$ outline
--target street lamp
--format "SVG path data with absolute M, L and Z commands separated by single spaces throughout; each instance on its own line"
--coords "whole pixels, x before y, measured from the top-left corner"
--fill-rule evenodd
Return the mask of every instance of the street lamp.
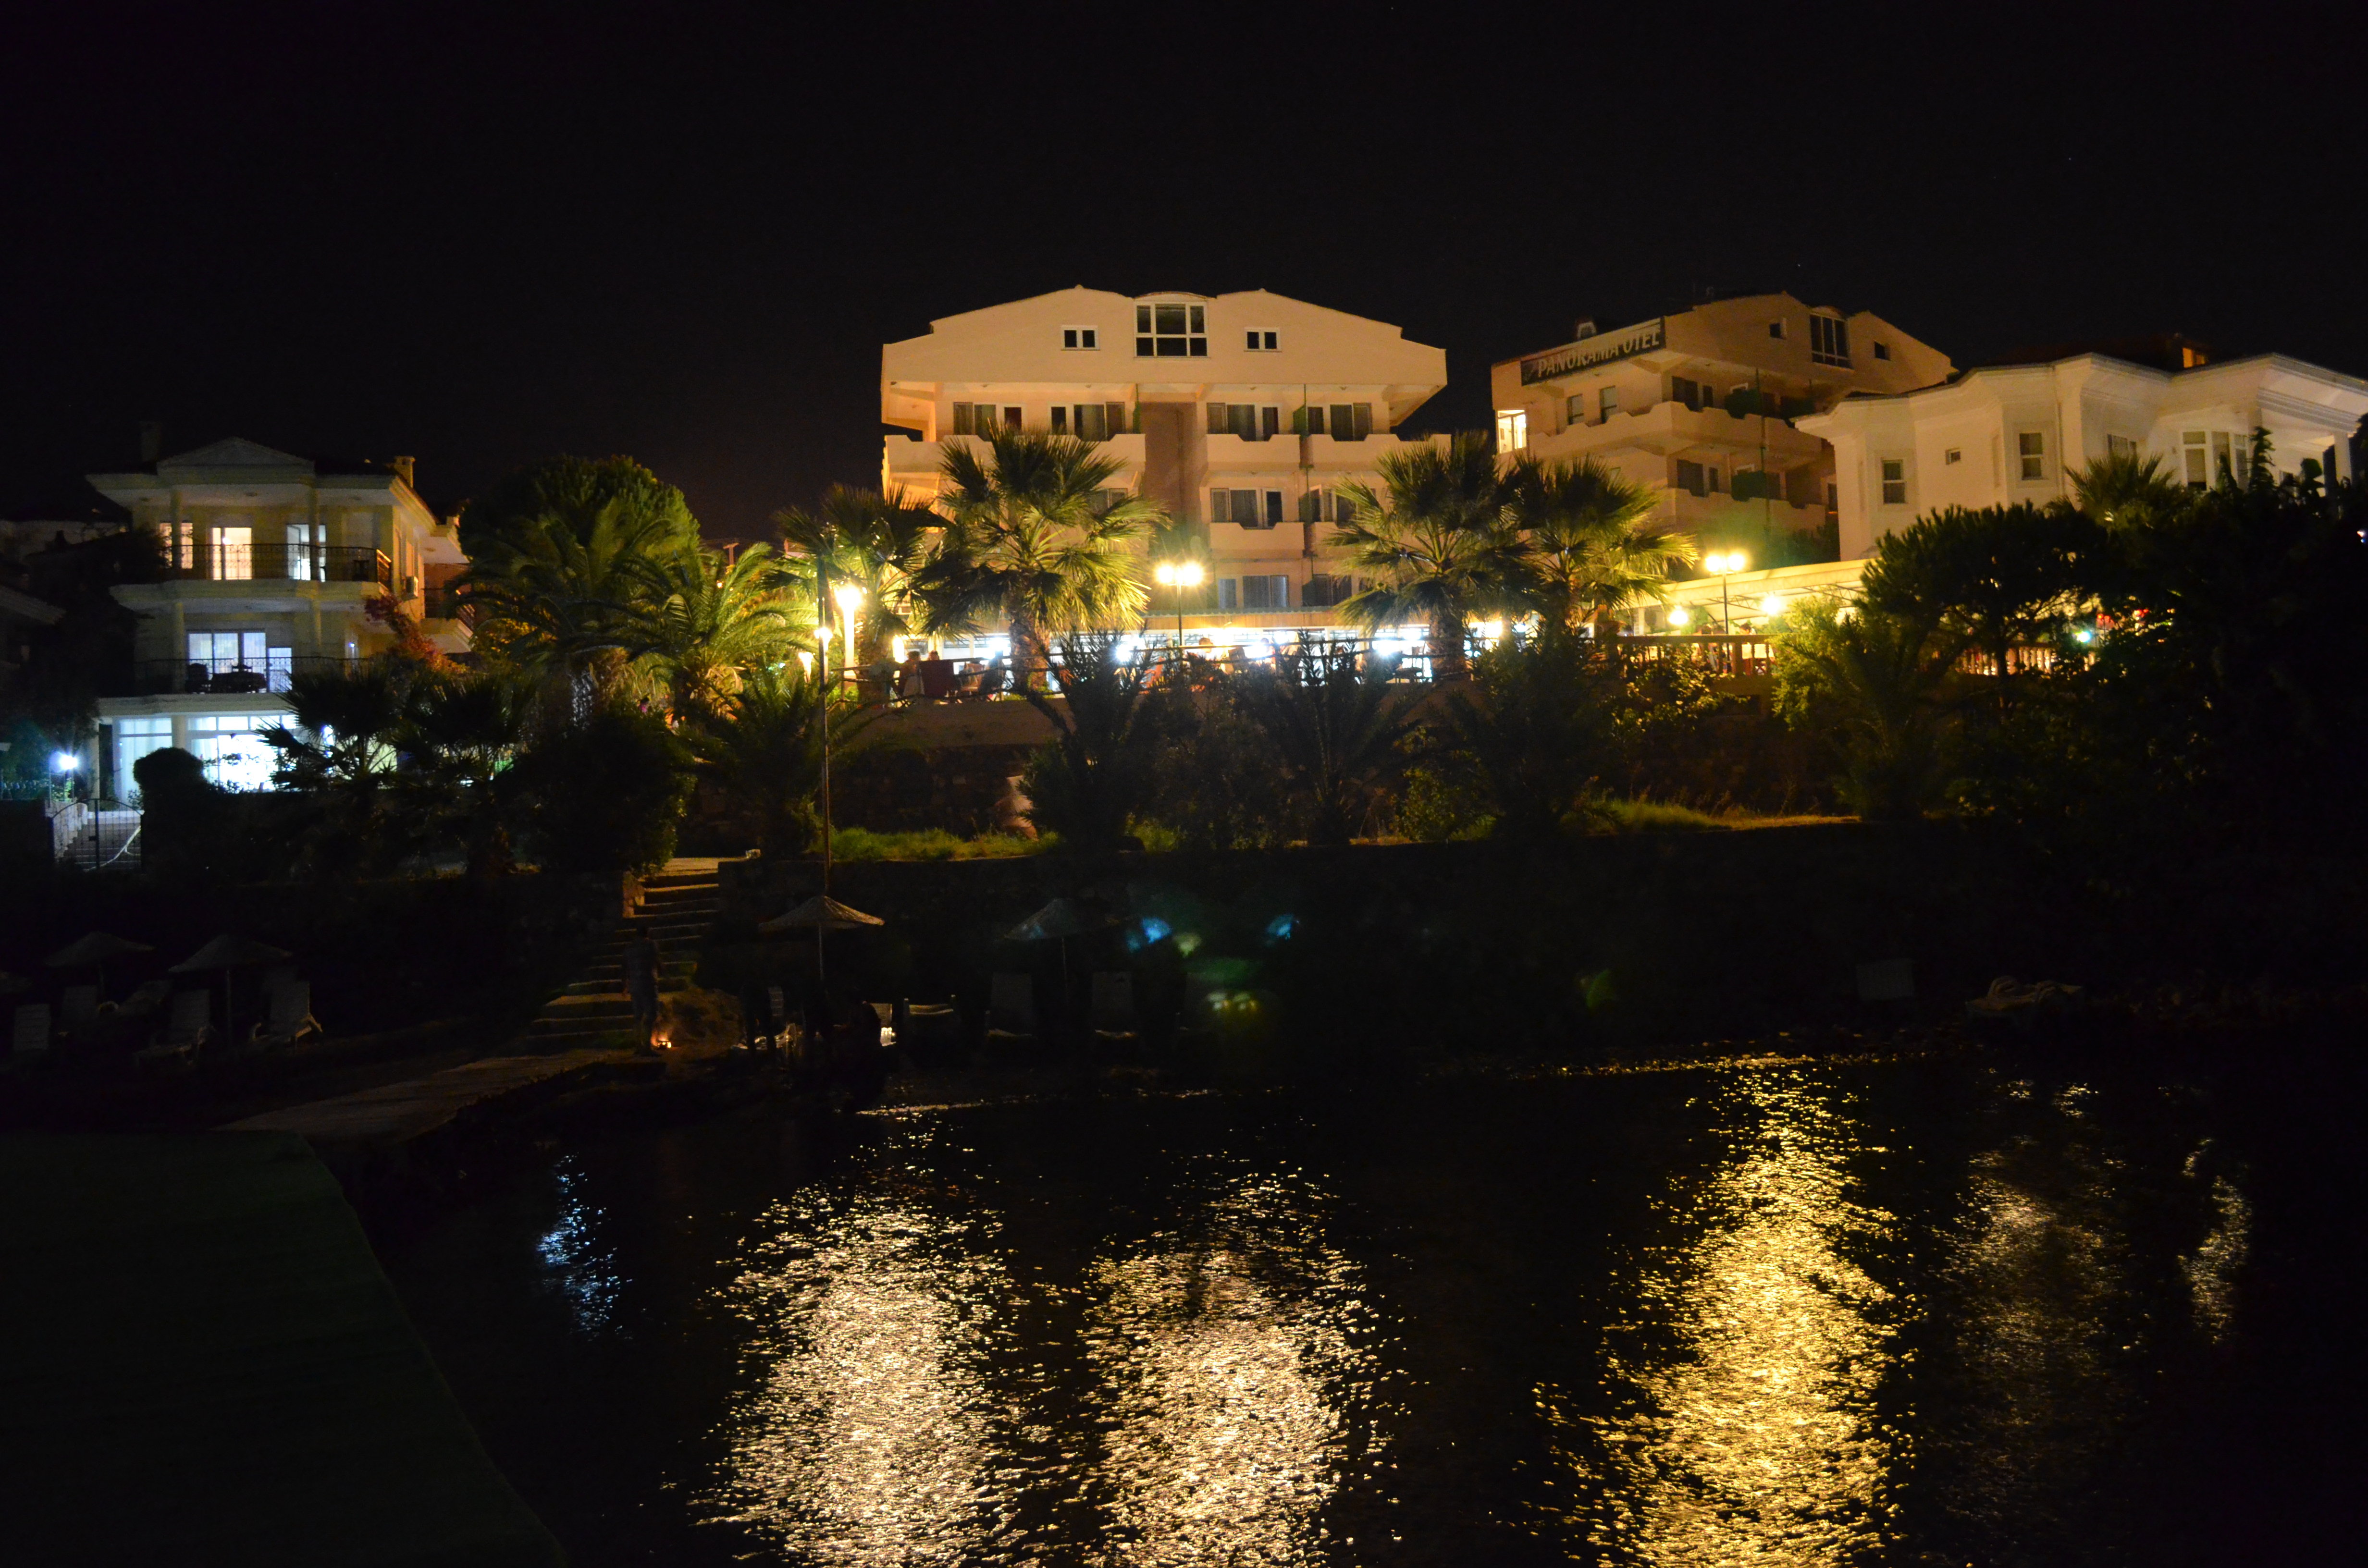
M 1181 661 L 1184 634 L 1184 595 L 1186 590 L 1199 585 L 1204 579 L 1203 569 L 1196 560 L 1163 561 L 1156 565 L 1154 576 L 1159 584 L 1174 590 L 1177 622 L 1177 638 L 1176 657 Z

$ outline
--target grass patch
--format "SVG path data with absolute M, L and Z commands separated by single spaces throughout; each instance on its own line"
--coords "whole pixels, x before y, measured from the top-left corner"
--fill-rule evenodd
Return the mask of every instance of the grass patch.
M 1048 846 L 1045 841 L 1005 834 L 986 834 L 967 839 L 942 829 L 882 833 L 860 828 L 838 829 L 833 835 L 834 858 L 848 861 L 878 860 L 939 860 L 1021 857 L 1039 853 Z
M 1612 832 L 1629 833 L 1720 831 L 1842 821 L 1850 819 L 1807 814 L 1770 814 L 1729 805 L 1714 812 L 1668 801 L 1618 799 L 1602 801 L 1600 807 Z

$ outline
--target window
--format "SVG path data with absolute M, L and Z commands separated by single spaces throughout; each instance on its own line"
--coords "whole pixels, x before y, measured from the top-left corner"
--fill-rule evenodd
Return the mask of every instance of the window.
M 1024 412 L 1021 407 L 1014 405 L 1007 405 L 1002 409 L 1003 423 L 1015 432 L 1022 427 Z
M 1527 447 L 1527 412 L 1522 410 L 1499 410 L 1497 414 L 1497 447 L 1500 453 L 1519 452 Z
M 1951 448 L 1944 450 L 1944 465 L 1956 465 L 1962 461 L 1962 449 L 1957 448 Z
M 1691 378 L 1673 376 L 1670 381 L 1670 395 L 1673 400 L 1680 403 L 1690 409 L 1699 409 L 1703 403 L 1702 389 Z
M 1283 521 L 1284 494 L 1281 490 L 1231 489 L 1212 487 L 1210 493 L 1211 502 L 1210 517 L 1212 522 L 1226 522 L 1247 528 L 1265 528 L 1276 527 Z
M 1881 460 L 1881 491 L 1882 504 L 1885 506 L 1903 506 L 1907 504 L 1907 488 L 1904 460 L 1892 459 Z
M 1205 306 L 1199 304 L 1139 304 L 1136 308 L 1136 353 L 1138 357 L 1207 357 Z
M 112 792 L 119 798 L 136 802 L 135 766 L 141 758 L 172 745 L 172 722 L 169 716 L 130 716 L 112 722 L 113 767 Z
M 1280 433 L 1281 411 L 1280 406 L 1263 406 L 1242 403 L 1224 403 L 1212 401 L 1207 406 L 1207 433 L 1213 435 L 1231 434 L 1249 442 L 1269 439 Z
M 1888 361 L 1891 358 L 1888 345 L 1879 340 L 1872 344 L 1873 357 L 1879 361 Z
M 2203 490 L 2208 488 L 2210 481 L 2205 431 L 2187 431 L 2182 435 L 2182 448 L 2186 483 L 2191 490 Z
M 1769 336 L 1772 339 L 1782 340 L 1786 336 L 1785 324 L 1782 320 L 1770 322 L 1768 329 Z
M 1009 423 L 1016 428 L 1019 421 L 1019 409 L 999 410 L 997 404 L 956 403 L 951 405 L 952 434 L 991 437 L 997 429 L 999 417 L 1008 414 Z
M 1123 403 L 1087 403 L 1073 405 L 1053 405 L 1050 412 L 1052 431 L 1056 434 L 1072 434 L 1083 440 L 1098 443 L 1108 439 L 1114 429 L 1122 429 L 1125 420 Z
M 2035 481 L 2044 478 L 2044 437 L 2042 433 L 2026 431 L 2018 433 L 2020 478 L 2024 481 Z
M 195 716 L 186 721 L 189 737 L 188 749 L 199 759 L 209 780 L 223 789 L 247 790 L 267 789 L 270 786 L 275 753 L 256 732 L 284 721 L 284 715 Z
M 1713 494 L 1721 492 L 1721 475 L 1719 468 L 1715 466 L 1706 466 L 1704 471 L 1707 490 Z
M 1372 405 L 1368 403 L 1329 404 L 1329 434 L 1337 440 L 1362 440 L 1372 433 Z M 1312 423 L 1312 433 L 1325 433 L 1325 426 L 1320 423 Z
M 2109 457 L 2135 457 L 2138 443 L 2132 438 L 2109 433 L 2106 437 L 2107 453 Z
M 1222 611 L 1233 611 L 1240 608 L 1237 579 L 1228 577 L 1216 579 L 1215 585 L 1216 588 L 1217 608 Z
M 209 674 L 221 674 L 243 667 L 261 673 L 268 660 L 267 635 L 263 631 L 199 631 L 188 633 L 188 655 L 189 664 L 205 665 Z
M 1249 330 L 1246 332 L 1246 347 L 1248 352 L 1271 352 L 1279 350 L 1279 334 L 1273 331 Z
M 1098 517 L 1104 516 L 1129 498 L 1131 493 L 1125 488 L 1097 488 L 1091 505 L 1094 514 Z
M 1098 350 L 1098 329 L 1090 326 L 1072 326 L 1062 328 L 1063 347 L 1064 350 Z
M 212 579 L 218 581 L 248 580 L 253 574 L 252 528 L 245 526 L 215 526 L 211 530 Z
M 1052 433 L 1058 435 L 1068 434 L 1069 409 L 1065 406 L 1055 404 L 1050 408 L 1050 423 Z
M 1676 460 L 1676 485 L 1699 497 L 1705 494 L 1705 478 L 1703 467 L 1698 462 L 1686 460 Z
M 1289 597 L 1290 578 L 1286 575 L 1261 575 L 1247 576 L 1241 579 L 1241 609 L 1249 610 L 1285 609 L 1290 608 Z
M 1846 323 L 1836 317 L 1813 314 L 1809 321 L 1810 329 L 1811 358 L 1815 363 L 1845 368 L 1850 366 Z
M 1322 489 L 1311 489 L 1301 495 L 1299 506 L 1299 520 L 1303 523 L 1315 523 L 1324 520 L 1326 496 Z
M 1600 420 L 1606 421 L 1619 410 L 1617 388 L 1608 386 L 1601 389 L 1599 395 Z

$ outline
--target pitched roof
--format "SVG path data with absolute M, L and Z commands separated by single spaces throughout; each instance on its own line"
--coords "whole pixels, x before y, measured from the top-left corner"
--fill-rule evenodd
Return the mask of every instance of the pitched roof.
M 314 465 L 308 460 L 271 449 L 245 438 L 233 437 L 159 461 L 156 466 L 160 473 L 170 469 L 228 468 L 248 469 L 282 468 L 312 472 Z

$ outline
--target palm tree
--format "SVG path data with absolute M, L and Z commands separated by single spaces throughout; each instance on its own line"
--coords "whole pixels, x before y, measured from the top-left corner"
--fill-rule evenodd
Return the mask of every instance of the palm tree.
M 1076 437 L 1005 428 L 990 437 L 985 455 L 968 444 L 950 448 L 941 467 L 947 485 L 938 503 L 951 519 L 913 588 L 930 630 L 973 631 L 996 618 L 1008 619 L 1020 688 L 1026 690 L 1048 656 L 1047 639 L 1111 627 L 1140 615 L 1146 597 L 1126 542 L 1166 518 L 1159 506 L 1131 492 L 1111 504 L 1107 496 L 1121 460 Z
M 1053 724 L 1055 737 L 1030 758 L 1023 780 L 1036 826 L 1059 832 L 1069 845 L 1088 851 L 1106 851 L 1124 842 L 1129 820 L 1148 797 L 1162 720 L 1157 694 L 1145 663 L 1121 658 L 1116 634 L 1099 631 L 1063 637 L 1054 670 L 1063 700 L 1057 705 L 1033 687 L 1024 695 Z
M 818 622 L 838 614 L 837 590 L 851 583 L 860 589 L 859 642 L 850 657 L 860 668 L 879 662 L 892 638 L 914 631 L 916 608 L 912 600 L 912 581 L 924 561 L 931 537 L 949 519 L 899 488 L 882 493 L 833 484 L 815 509 L 788 508 L 773 515 L 785 554 L 801 559 L 796 569 L 814 597 Z
M 514 675 L 497 670 L 474 672 L 448 668 L 421 672 L 413 681 L 393 739 L 409 765 L 396 778 L 397 790 L 429 835 L 456 836 L 467 853 L 467 875 L 482 881 L 512 869 L 513 858 L 507 822 L 508 803 L 500 778 L 525 739 L 532 713 L 532 691 Z
M 1255 672 L 1235 684 L 1235 699 L 1267 736 L 1281 761 L 1288 792 L 1304 810 L 1309 843 L 1321 846 L 1346 845 L 1371 817 L 1386 784 L 1402 761 L 1400 744 L 1411 725 L 1411 701 L 1389 685 L 1390 665 L 1375 657 L 1360 662 L 1352 653 L 1301 651 L 1280 653 L 1272 672 Z
M 2191 493 L 2171 477 L 2163 458 L 2130 449 L 2112 452 L 2070 473 L 2074 502 L 2078 509 L 2100 526 L 2115 529 L 2159 525 L 2181 515 L 2191 504 Z
M 633 606 L 635 648 L 664 682 L 671 712 L 679 720 L 711 709 L 736 687 L 744 672 L 786 660 L 812 630 L 792 604 L 790 575 L 768 546 L 759 543 L 742 550 L 728 563 L 723 552 L 689 546 L 649 566 L 646 594 Z
M 1788 608 L 1775 659 L 1776 710 L 1796 727 L 1817 729 L 1835 737 L 1845 770 L 1839 784 L 1845 804 L 1867 821 L 1913 820 L 1941 801 L 1949 781 L 1952 756 L 1945 689 L 1964 641 L 1928 618 L 1814 599 Z
M 1471 688 L 1448 692 L 1443 707 L 1444 726 L 1490 806 L 1498 836 L 1543 838 L 1560 832 L 1565 822 L 1586 809 L 1598 779 L 1611 757 L 1611 700 L 1622 675 L 1615 667 L 1593 662 L 1577 638 L 1550 634 L 1524 645 L 1508 640 L 1481 655 Z
M 759 667 L 745 673 L 735 688 L 685 732 L 701 768 L 757 821 L 760 848 L 768 861 L 802 856 L 811 849 L 820 824 L 815 799 L 823 774 L 825 722 L 841 740 L 855 732 L 847 716 L 831 714 L 845 699 L 832 697 L 826 678 L 810 678 L 796 661 Z
M 1349 563 L 1383 580 L 1342 603 L 1344 617 L 1370 631 L 1417 619 L 1428 625 L 1434 676 L 1440 680 L 1462 681 L 1468 674 L 1465 642 L 1467 623 L 1478 612 L 1516 603 L 1522 551 L 1517 528 L 1508 515 L 1508 496 L 1488 443 L 1477 435 L 1456 436 L 1443 449 L 1433 442 L 1387 452 L 1379 459 L 1382 491 L 1361 483 L 1343 486 L 1338 497 L 1351 515 L 1329 538 Z
M 499 654 L 545 683 L 546 699 L 579 719 L 604 702 L 623 676 L 629 658 L 644 650 L 643 628 L 632 608 L 651 591 L 653 561 L 678 542 L 677 532 L 664 517 L 635 513 L 620 500 L 610 500 L 586 520 L 552 515 L 515 532 L 508 546 L 484 561 L 472 562 L 461 579 L 459 592 L 479 610 L 478 647 Z
M 1573 463 L 1548 463 L 1525 453 L 1514 460 L 1503 481 L 1524 546 L 1521 567 L 1524 593 L 1549 629 L 1575 632 L 1583 621 L 1592 621 L 1603 648 L 1615 649 L 1619 612 L 1643 601 L 1661 602 L 1671 568 L 1695 562 L 1701 555 L 1696 540 L 1656 520 L 1657 496 L 1590 458 Z

